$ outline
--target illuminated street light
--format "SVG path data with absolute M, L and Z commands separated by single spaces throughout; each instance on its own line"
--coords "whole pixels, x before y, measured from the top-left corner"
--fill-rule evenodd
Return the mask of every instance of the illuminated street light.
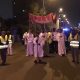
M 65 18 L 66 16 L 64 13 L 63 17 Z
M 59 13 L 62 13 L 63 12 L 63 8 L 59 8 Z
M 68 24 L 71 24 L 69 23 L 71 22 L 67 21 Z
M 67 21 L 69 19 L 64 19 Z

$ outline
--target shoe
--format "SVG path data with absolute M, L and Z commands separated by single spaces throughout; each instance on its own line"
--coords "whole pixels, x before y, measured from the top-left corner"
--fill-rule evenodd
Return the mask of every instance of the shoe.
M 50 57 L 47 55 L 43 56 L 46 57 Z
M 76 63 L 79 64 L 79 61 Z
M 63 55 L 58 55 L 61 56 Z
M 66 54 L 62 54 L 63 58 L 65 55 Z
M 46 62 L 39 60 L 39 64 L 48 64 Z
M 72 62 L 75 62 L 73 59 Z
M 36 64 L 39 62 L 36 60 L 33 62 Z
M 6 64 L 5 63 L 1 63 L 1 66 L 5 66 Z
M 30 55 L 25 55 L 28 56 Z

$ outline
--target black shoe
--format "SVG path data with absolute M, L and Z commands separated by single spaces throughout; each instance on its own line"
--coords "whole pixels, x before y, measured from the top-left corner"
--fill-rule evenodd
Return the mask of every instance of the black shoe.
M 63 58 L 65 55 L 66 54 L 62 54 Z
M 39 60 L 39 63 L 42 64 L 48 64 L 46 62 Z
M 76 63 L 79 64 L 79 61 Z
M 7 64 L 3 63 L 2 62 L 1 66 L 5 66 Z
M 43 56 L 46 57 L 50 57 L 47 55 Z
M 39 62 L 36 60 L 33 62 L 36 64 Z
M 72 62 L 75 62 L 73 59 Z
M 1 66 L 9 66 L 11 64 L 3 63 L 1 64 L 0 65 Z

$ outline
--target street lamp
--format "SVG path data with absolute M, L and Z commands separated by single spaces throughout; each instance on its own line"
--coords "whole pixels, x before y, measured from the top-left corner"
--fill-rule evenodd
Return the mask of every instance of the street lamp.
M 45 9 L 45 4 L 44 0 L 42 0 L 43 4 L 43 15 L 45 15 L 46 14 Z M 46 31 L 45 24 L 44 22 L 43 26 L 44 24 L 44 31 Z
M 67 16 L 64 14 L 63 17 L 64 18 Z
M 44 0 L 43 1 L 43 14 L 45 15 L 46 14 L 45 9 L 45 4 Z
M 59 8 L 59 13 L 62 13 L 63 12 L 63 8 Z
M 67 21 L 68 24 L 71 24 L 69 23 L 71 22 Z

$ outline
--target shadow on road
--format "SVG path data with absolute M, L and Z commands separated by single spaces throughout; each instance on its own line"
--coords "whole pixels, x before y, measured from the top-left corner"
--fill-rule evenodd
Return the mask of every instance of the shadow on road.
M 72 67 L 70 63 L 67 58 L 68 57 L 60 57 L 58 56 L 53 59 L 48 59 L 49 65 L 50 63 L 50 68 L 52 69 L 53 73 L 53 80 L 80 80 L 80 75 L 79 77 L 80 73 L 80 69 L 79 65 L 74 65 L 77 67 Z
M 44 76 L 46 75 L 46 71 L 44 70 L 45 64 L 35 64 L 26 74 L 24 80 L 43 80 Z

